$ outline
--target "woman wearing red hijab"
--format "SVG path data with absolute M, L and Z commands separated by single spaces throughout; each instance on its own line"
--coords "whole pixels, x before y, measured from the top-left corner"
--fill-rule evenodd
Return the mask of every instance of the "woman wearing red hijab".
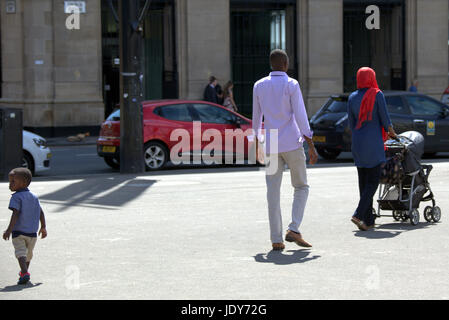
M 352 150 L 354 161 L 358 171 L 360 199 L 356 210 L 351 220 L 361 230 L 365 231 L 374 227 L 374 222 L 375 218 L 372 213 L 373 201 L 373 197 L 378 187 L 381 171 L 381 164 L 385 162 L 384 142 L 388 136 L 396 137 L 386 106 L 385 98 L 382 92 L 378 87 L 374 70 L 368 67 L 361 67 L 357 73 L 357 90 L 350 95 L 348 101 L 348 119 L 350 128 L 352 132 Z

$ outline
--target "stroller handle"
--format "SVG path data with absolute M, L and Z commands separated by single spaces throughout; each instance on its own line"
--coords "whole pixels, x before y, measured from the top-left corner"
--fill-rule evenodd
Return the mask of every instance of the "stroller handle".
M 399 136 L 399 135 L 395 137 L 389 137 L 391 138 L 384 142 L 387 143 L 388 140 L 393 140 L 397 142 L 401 145 L 404 146 L 404 143 L 400 140 L 403 139 L 404 139 L 410 142 L 414 142 L 412 140 L 407 137 L 403 136 Z

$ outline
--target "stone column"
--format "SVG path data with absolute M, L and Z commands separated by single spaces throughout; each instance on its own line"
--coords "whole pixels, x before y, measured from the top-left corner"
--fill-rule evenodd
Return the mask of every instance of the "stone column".
M 309 32 L 309 21 L 308 6 L 309 0 L 297 0 L 297 33 L 298 37 L 297 41 L 298 49 L 297 48 L 298 56 L 298 80 L 300 84 L 304 100 L 306 103 L 306 109 L 308 106 L 308 97 L 309 83 L 308 79 L 309 75 L 308 69 L 309 53 L 308 47 L 309 39 L 308 40 Z
M 406 5 L 405 11 L 406 13 L 405 22 L 406 60 L 406 90 L 410 86 L 412 81 L 417 78 L 417 13 L 417 0 L 406 0 L 405 7 Z
M 96 0 L 86 0 L 86 13 L 82 13 L 80 17 L 80 30 L 70 30 L 66 28 L 66 20 L 69 15 L 64 13 L 64 1 L 57 1 L 53 0 L 54 40 L 55 45 L 54 52 L 55 73 L 54 80 L 55 89 L 54 94 L 54 110 L 55 126 L 70 126 L 74 124 L 86 126 L 100 125 L 104 117 L 104 107 L 102 93 L 102 63 L 101 2 Z
M 8 14 L 4 12 L 5 0 L 0 0 L 2 16 L 2 67 L 3 89 L 1 103 L 10 106 L 24 108 L 24 127 L 45 128 L 48 133 L 56 127 L 76 127 L 99 126 L 104 116 L 102 92 L 101 27 L 101 13 L 100 2 L 96 0 L 85 0 L 87 12 L 80 15 L 80 29 L 67 30 L 65 21 L 69 15 L 64 13 L 64 1 L 52 0 L 31 1 L 27 0 L 16 0 L 16 13 Z
M 179 97 L 182 99 L 202 99 L 204 87 L 207 85 L 209 76 L 213 75 L 217 77 L 219 82 L 222 86 L 230 79 L 231 75 L 230 40 L 230 0 L 176 0 L 177 32 L 177 46 L 179 82 Z
M 7 99 L 13 101 L 23 98 L 24 92 L 24 52 L 24 37 L 23 14 L 23 8 L 22 1 L 16 1 L 16 13 L 6 13 L 5 8 L 6 4 L 6 0 L 0 0 L 0 4 L 1 8 L 0 12 L 1 16 L 1 53 L 2 75 L 2 99 L 0 101 L 4 102 Z
M 2 64 L 3 68 L 2 75 L 3 82 L 2 103 L 14 107 L 23 108 L 23 126 L 53 126 L 52 106 L 54 93 L 53 70 L 53 41 L 52 0 L 32 1 L 16 0 L 16 13 L 5 13 L 2 9 Z M 1 5 L 3 10 L 7 1 L 2 1 Z
M 407 60 L 407 89 L 413 80 L 417 79 L 419 83 L 418 90 L 422 93 L 430 95 L 439 100 L 443 92 L 448 87 L 448 15 L 449 9 L 447 0 L 436 0 L 432 1 L 418 0 L 407 0 L 406 5 L 407 18 L 406 22 Z
M 303 93 L 306 98 L 306 105 L 309 116 L 313 115 L 332 94 L 343 92 L 343 0 L 298 0 L 297 4 L 298 12 L 298 25 L 299 29 L 298 33 L 299 71 L 299 78 Z

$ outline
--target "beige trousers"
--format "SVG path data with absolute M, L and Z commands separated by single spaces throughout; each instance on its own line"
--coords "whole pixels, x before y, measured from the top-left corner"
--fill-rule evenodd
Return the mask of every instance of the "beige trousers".
M 21 257 L 26 257 L 26 262 L 30 262 L 33 256 L 33 252 L 37 239 L 37 237 L 30 237 L 22 235 L 19 235 L 19 236 L 12 239 L 12 242 L 15 249 L 15 254 L 17 259 Z
M 304 150 L 301 146 L 300 148 L 292 151 L 268 155 L 268 162 L 267 166 L 275 166 L 266 169 L 267 196 L 271 239 L 272 243 L 279 243 L 283 242 L 282 231 L 282 221 L 280 201 L 280 193 L 283 173 L 286 163 L 290 169 L 291 183 L 294 188 L 292 210 L 292 219 L 288 229 L 299 233 L 299 227 L 303 219 L 306 204 L 309 192 L 309 187 L 307 183 L 306 164 L 306 159 Z

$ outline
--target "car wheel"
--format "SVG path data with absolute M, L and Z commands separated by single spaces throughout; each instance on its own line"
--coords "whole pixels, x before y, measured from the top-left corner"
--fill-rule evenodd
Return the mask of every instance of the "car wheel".
M 22 163 L 22 167 L 26 168 L 30 170 L 33 176 L 34 176 L 35 171 L 35 167 L 33 157 L 28 152 L 24 150 L 23 153 Z
M 338 157 L 341 152 L 342 151 L 332 149 L 324 148 L 317 148 L 317 151 L 319 155 L 325 159 L 330 160 L 334 160 Z
M 145 144 L 144 149 L 144 162 L 147 170 L 156 170 L 160 169 L 165 166 L 165 165 L 169 159 L 169 152 L 166 146 L 159 142 L 153 141 Z
M 107 165 L 114 169 L 120 169 L 120 162 L 118 158 L 114 157 L 104 157 L 104 160 Z

